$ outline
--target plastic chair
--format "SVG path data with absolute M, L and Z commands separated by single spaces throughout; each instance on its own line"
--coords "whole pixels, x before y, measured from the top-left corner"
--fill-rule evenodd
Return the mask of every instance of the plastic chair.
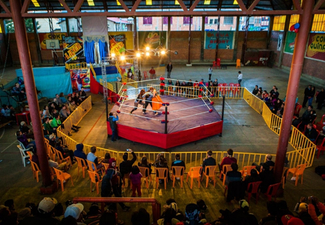
M 240 59 L 237 59 L 236 62 L 236 68 L 240 68 L 241 67 L 241 63 Z
M 32 157 L 32 153 L 30 151 L 26 151 L 27 155 L 29 156 L 28 160 L 31 161 Z
M 251 199 L 252 194 L 256 194 L 256 204 L 258 203 L 258 199 L 259 193 L 258 194 L 259 187 L 262 182 L 263 181 L 259 181 L 257 182 L 253 182 L 249 183 L 247 188 L 248 196 L 248 204 L 250 201 L 250 197 Z M 249 193 L 250 188 L 251 190 Z
M 247 177 L 246 176 L 251 174 L 251 170 L 256 168 L 256 166 L 244 166 L 242 170 L 240 171 L 242 175 L 243 178 Z
M 176 178 L 180 178 L 181 184 L 181 188 L 183 188 L 183 183 L 184 175 L 185 167 L 181 166 L 172 166 L 172 175 L 173 185 L 173 189 L 175 186 L 175 182 Z
M 322 117 L 321 121 L 317 123 L 318 130 L 321 130 L 324 125 L 325 127 L 325 120 L 324 122 L 325 117 L 325 113 Z
M 325 137 L 320 145 L 317 145 L 318 152 L 317 155 L 317 160 L 322 152 L 322 156 L 325 150 L 325 145 L 324 147 L 325 143 Z
M 298 183 L 299 176 L 301 176 L 301 184 L 303 184 L 303 174 L 305 169 L 307 165 L 308 164 L 300 164 L 302 165 L 298 165 L 296 168 L 292 168 L 288 170 L 287 175 L 290 173 L 292 173 L 294 178 L 295 177 L 296 177 L 295 184 L 296 187 Z
M 218 167 L 214 166 L 206 166 L 204 171 L 203 172 L 204 177 L 205 175 L 206 181 L 206 189 L 208 186 L 210 177 L 213 180 L 214 188 L 216 184 L 215 172 L 216 174 L 216 168 Z
M 156 176 L 156 180 L 157 188 L 158 190 L 159 180 L 164 180 L 164 188 L 166 189 L 167 182 L 168 170 L 167 168 L 156 168 L 155 170 Z
M 37 180 L 38 183 L 39 181 L 39 173 L 41 172 L 38 166 L 35 162 L 31 161 L 31 167 L 33 174 L 33 178 Z
M 273 196 L 275 201 L 276 199 L 276 197 L 277 191 L 281 184 L 281 182 L 279 183 L 277 183 L 269 186 L 267 190 L 266 195 L 268 199 L 268 201 L 271 201 Z
M 31 157 L 26 153 L 29 151 L 25 151 L 19 146 L 21 145 L 17 145 L 18 148 L 20 152 L 22 159 L 22 161 L 25 168 L 26 166 L 26 158 L 27 160 Z
M 56 161 L 56 154 L 57 156 L 56 152 L 57 150 L 53 147 L 48 144 L 48 154 L 50 155 L 50 159 L 53 159 L 51 160 Z
M 186 182 L 188 182 L 188 178 L 191 178 L 191 182 L 190 187 L 192 190 L 193 184 L 193 179 L 197 179 L 198 183 L 198 187 L 200 188 L 200 176 L 202 169 L 202 167 L 198 166 L 200 167 L 191 167 L 188 173 L 187 172 Z
M 144 167 L 138 166 L 139 169 L 141 174 L 142 174 L 142 179 L 145 179 L 146 181 L 146 186 L 148 190 L 149 187 L 149 177 L 151 181 L 152 180 L 151 175 L 149 173 L 149 169 L 148 167 Z
M 131 174 L 128 173 L 126 174 L 124 174 L 122 180 L 123 178 L 123 182 L 122 186 L 124 189 L 126 182 L 125 180 L 128 179 L 128 185 L 131 189 L 132 185 L 132 182 L 131 184 L 129 176 Z
M 96 186 L 97 196 L 99 193 L 99 185 L 101 181 L 102 183 L 102 180 L 97 172 L 95 172 L 88 170 L 88 172 L 90 179 L 90 189 L 92 192 L 92 184 L 93 182 Z
M 286 182 L 287 172 L 289 168 L 288 167 L 284 167 L 283 169 L 282 178 L 282 187 L 284 190 L 284 186 Z
M 88 160 L 86 160 L 88 165 L 88 169 L 93 172 L 97 172 L 101 170 L 99 169 L 97 169 L 97 167 L 95 163 Z
M 81 158 L 77 157 L 74 158 L 77 160 L 78 174 L 79 177 L 79 168 L 81 168 L 83 174 L 83 178 L 85 178 L 85 171 L 87 170 L 87 166 L 85 160 Z
M 25 147 L 22 142 L 21 142 L 18 140 L 17 140 L 19 144 L 19 145 L 21 148 L 22 149 L 25 151 L 30 151 L 34 148 L 33 147 L 25 148 Z
M 222 169 L 220 173 L 220 177 L 218 178 L 222 179 L 223 177 L 223 186 L 225 186 L 226 176 L 226 175 L 228 171 L 232 171 L 231 165 L 223 165 Z
M 104 170 L 105 173 L 109 168 L 109 163 L 102 163 L 102 164 L 104 167 L 105 172 Z
M 57 150 L 56 149 L 56 154 L 58 162 L 60 165 L 63 161 L 64 162 L 68 163 L 66 164 L 69 169 L 72 165 L 71 159 L 70 156 L 69 156 L 65 158 L 63 156 L 61 152 Z
M 73 183 L 71 175 L 68 173 L 62 172 L 62 171 L 55 168 L 53 168 L 55 172 L 57 179 L 57 187 L 58 185 L 59 180 L 61 184 L 61 189 L 63 193 L 64 189 L 64 182 L 69 179 L 71 180 L 72 186 L 74 186 Z
M 294 116 L 299 117 L 299 114 L 302 107 L 302 105 L 301 105 L 298 103 L 297 103 L 295 108 L 294 115 Z

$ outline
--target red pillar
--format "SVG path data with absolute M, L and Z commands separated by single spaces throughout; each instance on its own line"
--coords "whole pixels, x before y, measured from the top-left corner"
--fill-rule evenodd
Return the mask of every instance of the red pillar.
M 286 99 L 280 134 L 278 143 L 277 152 L 275 163 L 275 178 L 277 182 L 280 182 L 284 165 L 287 149 L 288 143 L 290 136 L 292 119 L 294 114 L 295 102 L 297 95 L 304 59 L 305 49 L 311 25 L 312 12 L 315 0 L 309 0 L 307 1 L 303 1 L 303 13 L 300 17 L 300 28 L 298 33 L 297 33 L 291 67 L 289 79 L 286 96 Z
M 18 49 L 24 81 L 28 103 L 30 110 L 30 114 L 33 126 L 34 136 L 36 144 L 43 184 L 46 187 L 52 183 L 45 145 L 43 132 L 39 110 L 39 105 L 37 97 L 36 88 L 33 73 L 30 53 L 28 43 L 27 35 L 24 20 L 21 15 L 21 1 L 14 0 L 10 0 L 11 11 L 14 24 L 16 40 Z

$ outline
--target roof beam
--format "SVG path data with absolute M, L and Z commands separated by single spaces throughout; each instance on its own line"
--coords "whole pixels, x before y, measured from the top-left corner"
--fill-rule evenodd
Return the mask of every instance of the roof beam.
M 199 2 L 201 1 L 199 0 L 195 0 L 195 1 L 190 8 L 189 11 L 194 11 L 194 10 Z
M 136 0 L 136 1 L 133 6 L 131 10 L 131 12 L 135 12 L 139 5 L 141 1 L 142 0 Z
M 260 1 L 261 0 L 254 0 L 254 2 L 249 6 L 248 10 L 248 14 L 252 13 L 255 7 Z
M 303 12 L 302 11 L 300 4 L 300 0 L 293 0 L 293 3 L 297 11 L 298 10 L 299 12 Z
M 12 14 L 10 13 L 0 13 L 0 18 L 12 18 Z
M 325 1 L 325 0 L 318 0 L 318 1 L 315 6 L 314 9 L 314 11 L 317 11 Z
M 183 1 L 184 0 L 178 0 L 178 1 L 184 12 L 188 11 L 188 10 Z
M 25 13 L 25 11 L 26 13 L 28 9 L 30 4 L 30 0 L 25 0 L 21 10 L 21 14 Z
M 71 12 L 71 10 L 68 6 L 64 0 L 59 0 L 60 4 L 61 3 L 65 10 L 68 10 L 66 11 Z
M 128 12 L 129 10 L 127 6 L 126 5 L 123 0 L 118 0 L 125 11 Z
M 85 0 L 78 0 L 78 1 L 74 8 L 73 12 L 78 12 L 80 9 L 84 1 Z
M 237 0 L 237 2 L 240 7 L 242 11 L 242 12 L 246 12 L 247 10 L 244 3 L 243 4 L 243 0 Z
M 5 4 L 2 0 L 0 0 L 0 6 L 4 9 L 6 13 L 10 14 L 11 13 L 7 6 Z
M 325 10 L 315 10 L 314 9 L 313 14 L 325 14 Z
M 105 11 L 107 11 L 108 10 L 107 5 L 107 4 L 106 0 L 101 1 L 103 2 L 103 6 Z

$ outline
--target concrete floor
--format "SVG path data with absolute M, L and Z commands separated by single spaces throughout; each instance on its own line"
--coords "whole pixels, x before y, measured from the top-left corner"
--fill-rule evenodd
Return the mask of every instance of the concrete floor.
M 268 129 L 261 117 L 242 100 L 226 100 L 223 137 L 216 136 L 168 150 L 172 151 L 207 150 L 225 150 L 232 147 L 235 151 L 264 152 L 276 152 L 278 136 Z M 6 199 L 13 198 L 18 209 L 22 208 L 26 202 L 38 202 L 45 196 L 39 195 L 39 188 L 41 184 L 32 179 L 32 172 L 29 164 L 25 169 L 22 165 L 20 154 L 17 148 L 14 133 L 19 126 L 1 128 L 0 133 L 0 172 L 1 176 L 0 189 L 0 204 L 3 204 Z M 223 194 L 223 189 L 219 180 L 215 189 L 210 183 L 208 189 L 202 186 L 198 188 L 196 183 L 192 191 L 186 183 L 183 189 L 178 185 L 174 190 L 169 182 L 167 190 L 156 189 L 151 185 L 149 189 L 143 188 L 143 197 L 154 197 L 163 204 L 167 198 L 175 198 L 181 210 L 185 209 L 186 204 L 202 199 L 207 203 L 208 207 L 206 214 L 209 220 L 213 220 L 220 216 L 219 210 L 227 208 L 232 209 L 238 204 L 226 204 Z M 73 138 L 81 142 L 112 149 L 122 150 L 129 148 L 140 151 L 162 151 L 158 148 L 131 142 L 123 139 L 113 143 L 107 139 L 105 117 L 105 105 L 101 102 L 102 96 L 93 96 L 94 105 L 93 109 L 80 123 L 81 129 Z M 314 161 L 314 166 L 306 170 L 303 185 L 299 183 L 297 187 L 289 180 L 285 186 L 284 197 L 288 204 L 291 211 L 301 196 L 315 195 L 321 200 L 325 198 L 324 183 L 319 176 L 314 173 L 315 166 L 325 165 L 325 155 Z M 274 84 L 278 86 L 281 99 L 285 94 L 289 74 L 280 70 L 267 68 L 253 67 L 241 68 L 244 75 L 243 86 L 251 90 L 256 84 L 269 91 Z M 52 195 L 63 203 L 68 199 L 78 196 L 96 196 L 95 192 L 89 192 L 89 178 L 77 177 L 77 169 L 75 164 L 70 172 L 74 180 L 74 188 L 69 181 L 65 184 L 66 189 L 62 194 L 61 190 Z M 172 77 L 178 79 L 190 79 L 194 80 L 203 78 L 207 79 L 207 67 L 188 67 L 175 65 L 173 70 Z M 229 66 L 227 70 L 214 70 L 213 79 L 218 78 L 219 82 L 236 82 L 238 70 Z M 251 202 L 251 210 L 259 219 L 266 215 L 266 198 L 262 196 L 258 203 Z M 298 96 L 300 103 L 303 98 L 303 92 L 309 81 L 301 80 Z M 138 204 L 130 204 L 134 210 L 140 206 L 146 207 L 150 212 L 152 207 Z M 119 213 L 120 217 L 127 221 L 130 213 Z M 317 122 L 325 112 L 324 111 L 317 110 L 318 117 Z M 123 195 L 130 196 L 130 189 L 125 189 Z M 163 74 L 163 68 L 157 70 L 157 74 Z M 215 107 L 219 109 L 220 102 L 216 101 Z M 315 84 L 317 91 L 321 88 Z

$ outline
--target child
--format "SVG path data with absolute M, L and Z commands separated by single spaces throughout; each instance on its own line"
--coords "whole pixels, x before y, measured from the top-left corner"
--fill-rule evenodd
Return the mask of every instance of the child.
M 138 197 L 141 197 L 141 180 L 142 174 L 141 174 L 139 169 L 138 166 L 132 166 L 132 169 L 130 174 L 129 177 L 132 183 L 132 197 L 136 197 L 136 189 L 138 193 Z

